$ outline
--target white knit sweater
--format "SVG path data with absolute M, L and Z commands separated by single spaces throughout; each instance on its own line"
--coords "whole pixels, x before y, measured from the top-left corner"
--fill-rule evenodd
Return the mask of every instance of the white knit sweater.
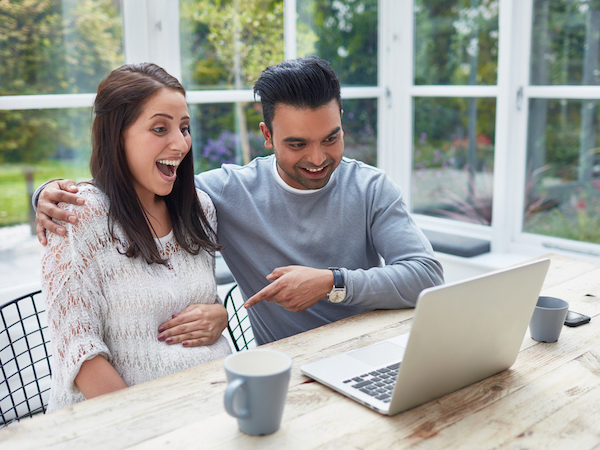
M 47 306 L 53 358 L 51 395 L 48 410 L 53 411 L 84 400 L 74 381 L 83 362 L 102 354 L 113 366 L 129 386 L 157 378 L 231 354 L 230 345 L 222 335 L 214 345 L 187 348 L 179 344 L 169 345 L 157 339 L 159 326 L 190 305 L 200 303 L 211 304 L 218 301 L 214 271 L 214 258 L 205 251 L 194 256 L 183 250 L 177 243 L 172 232 L 156 241 L 162 256 L 168 258 L 168 265 L 149 264 L 142 258 L 130 258 L 118 252 L 124 250 L 111 239 L 107 223 L 108 199 L 97 187 L 85 185 L 79 188 L 86 202 L 84 206 L 59 205 L 77 214 L 78 224 L 61 223 L 68 230 L 65 238 L 48 232 L 48 245 L 42 259 L 42 286 Z M 208 195 L 198 190 L 199 198 L 209 222 L 216 230 L 216 216 L 214 207 Z M 127 242 L 120 227 L 116 226 L 115 231 L 120 240 Z

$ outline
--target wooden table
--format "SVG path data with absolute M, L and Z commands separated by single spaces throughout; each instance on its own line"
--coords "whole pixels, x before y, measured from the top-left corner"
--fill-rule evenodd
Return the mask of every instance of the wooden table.
M 238 430 L 236 420 L 226 414 L 223 405 L 225 376 L 221 361 L 217 361 L 81 403 L 54 413 L 13 424 L 0 431 L 0 448 L 20 450 L 44 448 L 112 449 L 125 448 L 275 448 L 370 448 L 393 449 L 414 446 L 421 448 L 531 448 L 599 448 L 600 441 L 600 265 L 551 254 L 552 262 L 542 294 L 560 297 L 570 302 L 571 309 L 592 316 L 591 323 L 575 328 L 564 328 L 558 342 L 553 344 L 538 343 L 526 335 L 517 361 L 511 369 L 433 401 L 392 417 L 382 416 L 300 374 L 300 365 L 338 352 L 371 344 L 379 340 L 409 331 L 414 310 L 374 311 L 291 337 L 268 345 L 293 356 L 294 366 L 281 429 L 272 435 L 261 437 L 247 436 Z

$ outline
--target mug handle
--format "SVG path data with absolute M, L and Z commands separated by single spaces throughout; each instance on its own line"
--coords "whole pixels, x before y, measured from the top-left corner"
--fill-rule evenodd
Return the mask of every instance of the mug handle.
M 224 397 L 224 405 L 226 410 L 228 414 L 236 418 L 244 419 L 249 417 L 249 410 L 247 406 L 245 407 L 238 413 L 234 410 L 233 403 L 236 391 L 240 388 L 245 384 L 245 380 L 237 378 L 229 383 L 226 389 Z

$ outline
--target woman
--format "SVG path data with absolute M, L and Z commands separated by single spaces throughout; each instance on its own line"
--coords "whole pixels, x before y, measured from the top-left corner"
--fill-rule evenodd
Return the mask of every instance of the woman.
M 184 89 L 178 81 L 155 64 L 145 64 L 120 66 L 100 83 L 94 106 L 95 117 L 92 128 L 91 184 L 79 186 L 86 203 L 82 206 L 59 204 L 77 215 L 77 224 L 63 224 L 68 230 L 66 236 L 51 235 L 42 262 L 42 285 L 47 304 L 53 351 L 52 386 L 48 410 L 53 411 L 83 400 L 176 372 L 226 355 L 232 351 L 221 333 L 227 324 L 227 312 L 217 299 L 213 252 L 219 248 L 216 239 L 216 213 L 208 195 L 194 188 L 189 116 Z M 212 338 L 203 346 L 173 345 L 157 340 L 156 331 L 162 323 L 194 304 L 201 304 L 214 319 Z

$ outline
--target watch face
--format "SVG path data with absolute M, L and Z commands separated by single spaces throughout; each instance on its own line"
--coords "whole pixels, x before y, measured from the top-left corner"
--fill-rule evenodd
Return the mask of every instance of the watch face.
M 329 302 L 334 303 L 338 303 L 344 300 L 346 296 L 346 291 L 345 289 L 342 289 L 338 290 L 333 290 L 329 295 L 329 299 L 328 297 Z

